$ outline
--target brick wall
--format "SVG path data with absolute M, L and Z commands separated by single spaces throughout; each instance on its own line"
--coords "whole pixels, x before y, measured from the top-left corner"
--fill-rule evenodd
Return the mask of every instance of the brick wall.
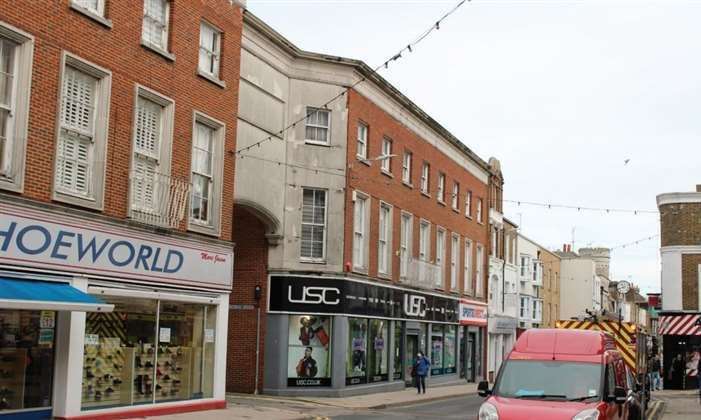
M 136 83 L 141 84 L 175 100 L 175 119 L 171 171 L 173 176 L 190 179 L 190 169 L 193 110 L 197 110 L 226 123 L 225 151 L 235 150 L 242 9 L 226 0 L 172 0 L 170 9 L 169 50 L 175 57 L 174 62 L 140 45 L 143 13 L 143 0 L 107 0 L 105 18 L 112 20 L 112 28 L 105 26 L 69 8 L 69 0 L 52 1 L 3 0 L 0 4 L 0 19 L 34 36 L 35 40 L 27 147 L 24 197 L 48 203 L 52 198 L 57 114 L 62 51 L 66 51 L 112 71 L 112 82 L 106 162 L 104 214 L 119 219 L 127 217 L 127 201 Z M 202 18 L 222 30 L 220 78 L 226 82 L 225 89 L 197 75 L 199 28 Z M 234 159 L 232 154 L 225 152 L 224 169 L 221 238 L 230 241 L 232 230 Z M 185 219 L 180 225 L 180 230 L 185 230 Z
M 549 252 L 543 248 L 540 248 L 540 259 L 543 264 L 543 285 L 542 289 L 543 307 L 543 327 L 555 328 L 555 322 L 559 320 L 560 288 L 560 258 Z
M 431 261 L 436 259 L 436 224 L 446 229 L 444 284 L 447 289 L 450 285 L 451 233 L 460 233 L 460 256 L 458 260 L 458 275 L 459 292 L 463 291 L 464 238 L 470 238 L 473 242 L 473 270 L 476 262 L 476 243 L 484 245 L 483 296 L 487 296 L 488 254 L 489 241 L 488 228 L 488 185 L 482 182 L 443 153 L 359 93 L 352 90 L 348 96 L 348 186 L 346 200 L 344 261 L 352 262 L 353 220 L 352 190 L 357 190 L 371 196 L 369 251 L 369 277 L 377 277 L 379 199 L 393 205 L 391 261 L 392 281 L 399 282 L 400 258 L 396 252 L 399 248 L 401 211 L 404 210 L 414 215 L 413 238 L 413 256 L 417 259 L 419 250 L 419 225 L 421 217 L 431 222 Z M 380 171 L 380 161 L 373 161 L 369 166 L 356 159 L 357 142 L 356 144 L 357 124 L 361 121 L 369 126 L 369 148 L 367 156 L 371 158 L 380 156 L 382 139 L 386 136 L 392 140 L 392 154 L 398 155 L 391 159 L 391 176 Z M 402 160 L 405 149 L 413 152 L 412 171 L 412 187 L 402 183 Z M 421 167 L 424 161 L 430 162 L 430 198 L 420 192 Z M 439 171 L 445 173 L 445 205 L 439 203 L 436 198 Z M 454 179 L 460 183 L 459 211 L 454 211 L 451 206 L 452 187 Z M 473 195 L 472 219 L 465 217 L 465 193 L 469 189 Z M 483 198 L 483 224 L 476 222 L 476 209 L 478 198 Z
M 259 392 L 263 386 L 263 370 L 266 309 L 268 245 L 265 236 L 265 227 L 247 208 L 235 206 L 236 221 L 233 236 L 236 246 L 236 262 L 234 270 L 234 290 L 230 298 L 230 305 L 245 305 L 249 308 L 258 304 L 254 298 L 254 287 L 259 284 L 262 288 L 261 309 L 259 377 Z M 227 360 L 227 391 L 250 393 L 254 392 L 257 310 L 253 309 L 234 309 L 230 311 L 229 316 Z
M 661 246 L 690 245 L 701 245 L 701 203 L 678 203 L 674 204 L 667 204 L 660 206 L 661 224 Z
M 682 257 L 682 310 L 692 310 L 701 311 L 699 307 L 699 265 L 701 265 L 701 254 L 684 254 Z

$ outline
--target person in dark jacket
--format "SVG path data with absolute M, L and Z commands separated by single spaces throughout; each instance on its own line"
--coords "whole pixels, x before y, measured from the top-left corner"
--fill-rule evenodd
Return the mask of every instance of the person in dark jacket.
M 416 381 L 417 393 L 426 393 L 426 384 L 425 380 L 430 368 L 431 364 L 429 360 L 424 356 L 422 352 L 418 352 L 414 367 Z

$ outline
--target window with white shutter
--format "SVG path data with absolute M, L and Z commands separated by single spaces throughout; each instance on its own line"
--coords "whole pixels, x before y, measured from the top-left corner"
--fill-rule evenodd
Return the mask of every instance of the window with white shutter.
M 406 213 L 402 213 L 401 217 L 400 236 L 400 278 L 406 278 L 408 272 L 410 259 L 411 259 L 413 238 L 413 215 Z
M 12 159 L 13 139 L 14 141 L 13 129 L 15 118 L 15 97 L 17 73 L 16 68 L 16 61 L 18 47 L 16 43 L 9 39 L 0 37 L 0 176 L 10 176 Z
M 199 70 L 207 75 L 218 78 L 219 74 L 221 32 L 217 29 L 208 24 L 202 22 L 200 28 L 199 62 Z
M 325 256 L 326 224 L 327 191 L 322 189 L 304 188 L 303 191 L 302 204 L 301 243 L 300 256 L 302 260 L 318 262 L 324 260 Z
M 111 76 L 107 71 L 64 52 L 64 65 L 61 80 L 60 102 L 54 178 L 54 199 L 101 210 L 104 187 L 105 152 L 107 139 L 109 116 L 109 100 Z
M 166 52 L 168 48 L 168 32 L 169 10 L 169 0 L 144 0 L 143 28 L 142 29 L 142 41 L 147 45 Z
M 153 224 L 168 226 L 176 225 L 179 220 L 167 219 L 177 213 L 183 214 L 175 210 L 184 206 L 184 201 L 181 197 L 183 189 L 182 181 L 177 182 L 170 177 L 170 152 L 172 143 L 173 117 L 174 105 L 172 100 L 142 86 L 138 86 L 134 115 L 133 149 L 131 181 L 131 208 L 135 213 L 131 215 L 138 220 Z
M 71 0 L 72 4 L 73 4 L 99 16 L 104 16 L 104 10 L 105 0 Z
M 60 126 L 57 158 L 56 188 L 64 192 L 85 196 L 91 196 L 91 173 L 94 163 L 92 152 L 94 140 L 96 97 L 98 79 L 75 68 L 65 67 L 61 97 Z

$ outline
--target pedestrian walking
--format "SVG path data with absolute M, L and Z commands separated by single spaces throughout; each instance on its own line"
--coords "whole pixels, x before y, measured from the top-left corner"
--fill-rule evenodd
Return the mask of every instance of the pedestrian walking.
M 417 392 L 419 394 L 423 392 L 425 395 L 426 391 L 426 377 L 428 374 L 431 364 L 429 360 L 424 356 L 422 352 L 418 352 L 416 360 L 414 366 L 414 370 L 416 382 Z
M 655 355 L 652 360 L 651 373 L 651 386 L 653 391 L 657 390 L 661 390 L 662 386 L 661 385 L 661 364 L 660 360 L 659 355 Z

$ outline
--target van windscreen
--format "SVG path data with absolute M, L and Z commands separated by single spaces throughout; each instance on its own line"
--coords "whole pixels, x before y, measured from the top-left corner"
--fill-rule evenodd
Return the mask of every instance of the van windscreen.
M 574 401 L 582 401 L 598 399 L 601 394 L 601 379 L 603 371 L 601 365 L 591 363 L 532 360 L 507 360 L 502 368 L 503 370 L 494 389 L 494 395 L 506 398 L 539 399 L 546 399 Z

